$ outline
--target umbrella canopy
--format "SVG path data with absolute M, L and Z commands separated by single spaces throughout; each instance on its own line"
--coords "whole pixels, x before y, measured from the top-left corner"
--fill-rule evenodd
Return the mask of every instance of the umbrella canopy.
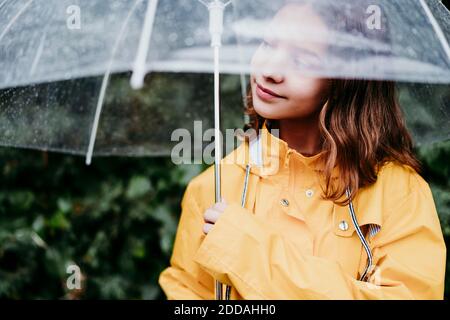
M 133 69 L 141 38 L 146 19 L 151 30 L 147 34 L 150 38 L 145 67 L 146 71 L 183 72 L 213 72 L 213 67 L 208 26 L 209 17 L 207 8 L 199 0 L 118 0 L 112 1 L 90 0 L 18 0 L 14 1 L 2 0 L 0 4 L 0 88 L 4 88 L 105 74 L 108 67 L 115 73 Z M 303 72 L 320 76 L 365 78 L 417 82 L 450 82 L 450 51 L 448 43 L 450 20 L 448 11 L 440 1 L 382 0 L 373 1 L 327 0 L 301 1 L 274 0 L 270 1 L 256 0 L 252 1 L 234 0 L 225 10 L 221 54 L 221 73 L 250 73 L 250 60 L 263 39 L 284 40 L 301 39 L 303 43 L 314 42 L 332 48 L 321 57 L 320 63 L 303 66 Z M 322 29 L 307 21 L 275 26 L 271 22 L 276 13 L 288 3 L 309 3 L 313 4 L 314 11 L 321 17 L 326 28 Z M 362 33 L 360 24 L 364 24 L 371 32 Z M 156 3 L 155 11 L 147 10 L 149 3 Z
M 109 69 L 113 73 L 132 70 L 135 62 L 142 36 L 148 35 L 149 49 L 145 54 L 148 71 L 181 72 L 213 72 L 213 59 L 209 29 L 209 16 L 207 7 L 199 0 L 116 0 L 112 1 L 92 0 L 19 0 L 15 1 L 1 0 L 0 5 L 0 88 L 7 88 L 39 83 L 102 75 Z M 238 73 L 243 67 L 237 66 L 240 60 L 236 50 L 236 38 L 230 26 L 232 14 L 228 12 L 224 30 L 224 44 L 221 54 L 222 63 L 226 70 Z M 153 5 L 155 11 L 148 10 Z
M 204 130 L 212 126 L 213 79 L 205 75 L 214 72 L 214 58 L 209 27 L 208 1 L 188 0 L 85 0 L 0 0 L 0 144 L 5 145 L 86 154 L 91 147 L 94 155 L 169 155 L 174 144 L 171 134 L 176 128 L 187 128 L 194 137 L 194 120 L 202 120 Z M 296 44 L 296 56 L 278 65 L 283 72 L 297 67 L 306 75 L 325 77 L 395 80 L 403 83 L 400 97 L 409 126 L 417 142 L 426 143 L 450 137 L 449 93 L 450 65 L 448 40 L 450 24 L 449 12 L 440 1 L 382 0 L 373 1 L 325 0 L 304 1 L 296 0 L 250 1 L 234 0 L 224 9 L 222 43 L 220 53 L 220 73 L 230 75 L 223 78 L 222 95 L 227 112 L 223 114 L 226 128 L 242 125 L 242 100 L 235 95 L 245 96 L 252 59 L 264 47 L 269 58 L 271 44 Z M 277 13 L 288 5 L 310 5 L 320 21 L 293 18 L 294 23 L 276 21 Z M 144 90 L 133 92 L 125 80 L 130 74 L 123 74 L 109 81 L 109 74 L 132 72 L 135 86 L 139 86 L 145 74 L 150 73 Z M 311 54 L 310 48 L 321 49 Z M 98 123 L 98 131 L 92 128 Z M 96 141 L 93 149 L 92 136 Z

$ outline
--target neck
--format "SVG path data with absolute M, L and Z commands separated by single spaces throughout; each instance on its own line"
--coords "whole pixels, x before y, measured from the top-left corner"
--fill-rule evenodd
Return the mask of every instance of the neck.
M 278 123 L 280 138 L 286 142 L 290 148 L 294 149 L 301 154 L 305 156 L 314 156 L 322 151 L 322 141 L 319 129 L 319 120 L 318 115 L 310 119 L 287 119 L 277 120 Z

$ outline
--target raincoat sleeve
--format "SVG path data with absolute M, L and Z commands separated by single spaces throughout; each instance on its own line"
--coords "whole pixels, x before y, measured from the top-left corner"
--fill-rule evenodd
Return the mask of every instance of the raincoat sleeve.
M 404 199 L 388 212 L 381 231 L 373 238 L 371 245 L 373 249 L 374 265 L 368 281 L 363 283 L 346 273 L 338 263 L 327 259 L 302 253 L 302 249 L 297 247 L 258 216 L 236 204 L 229 205 L 222 214 L 201 245 L 194 259 L 215 277 L 234 287 L 244 299 L 443 299 L 446 250 L 434 202 L 427 183 L 420 188 L 411 191 Z
M 208 273 L 201 269 L 199 265 L 193 261 L 193 257 L 200 245 L 201 240 L 204 238 L 203 227 L 204 222 L 203 217 L 194 198 L 194 194 L 191 183 L 187 188 L 182 201 L 182 210 L 175 239 L 174 247 L 170 262 L 170 266 L 164 270 L 159 277 L 159 283 L 169 300 L 200 300 L 205 299 L 210 300 L 214 300 L 214 280 Z

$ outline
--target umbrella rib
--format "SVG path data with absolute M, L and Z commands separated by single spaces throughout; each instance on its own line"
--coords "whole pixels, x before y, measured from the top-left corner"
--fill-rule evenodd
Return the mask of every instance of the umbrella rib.
M 105 95 L 107 87 L 111 72 L 112 66 L 117 49 L 120 42 L 125 31 L 129 21 L 132 15 L 135 11 L 138 5 L 143 0 L 136 0 L 133 6 L 130 10 L 123 24 L 114 44 L 109 63 L 105 74 L 103 78 L 99 97 L 97 103 L 93 126 L 92 127 L 89 143 L 88 150 L 86 157 L 86 165 L 90 165 L 92 158 L 98 127 L 100 116 L 102 109 Z
M 33 75 L 36 69 L 38 63 L 42 55 L 47 33 L 45 31 L 43 35 L 41 38 L 39 46 L 34 59 L 33 62 L 32 66 L 30 70 L 30 76 L 34 76 Z
M 0 9 L 1 9 L 8 0 L 4 0 L 1 4 L 0 2 Z
M 5 28 L 0 35 L 0 42 L 3 38 L 14 24 L 17 20 L 26 10 L 31 4 L 34 0 L 29 0 L 19 11 L 11 20 Z M 3 3 L 2 4 L 3 6 Z
M 420 2 L 438 38 L 439 39 L 444 50 L 447 55 L 447 57 L 450 61 L 450 47 L 442 30 L 439 25 L 439 24 L 430 10 L 428 6 L 424 0 L 420 0 Z
M 203 0 L 197 0 L 204 5 L 206 7 L 208 7 L 208 3 L 207 3 Z
M 142 88 L 143 84 L 143 80 L 145 75 L 145 66 L 152 34 L 158 1 L 159 0 L 148 0 L 148 6 L 139 44 L 138 51 L 133 69 L 133 73 L 131 79 L 131 85 L 134 89 L 138 89 Z
M 209 7 L 209 3 L 208 3 L 204 0 L 197 0 L 204 5 L 204 6 Z M 228 6 L 232 1 L 233 0 L 230 0 L 225 3 L 223 3 L 224 6 Z

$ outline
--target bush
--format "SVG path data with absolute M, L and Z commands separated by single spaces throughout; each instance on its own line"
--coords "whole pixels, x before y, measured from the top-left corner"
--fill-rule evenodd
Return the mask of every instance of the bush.
M 18 299 L 71 299 L 76 298 L 91 299 L 151 299 L 164 298 L 157 282 L 160 271 L 168 265 L 180 210 L 180 200 L 187 182 L 202 169 L 199 165 L 174 166 L 168 158 L 96 158 L 90 167 L 85 167 L 84 158 L 20 150 L 0 149 L 1 186 L 0 195 L 0 297 Z M 68 290 L 66 284 L 69 275 L 66 271 L 69 264 L 80 267 L 84 280 L 81 290 Z

